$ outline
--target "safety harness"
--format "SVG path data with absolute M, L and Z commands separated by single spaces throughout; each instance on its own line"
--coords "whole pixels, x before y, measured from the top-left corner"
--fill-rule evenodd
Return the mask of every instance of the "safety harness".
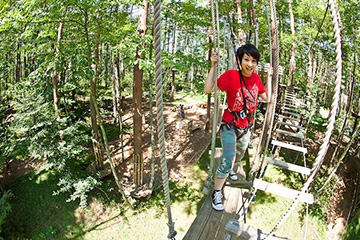
M 252 115 L 252 113 L 249 113 L 247 108 L 246 107 L 246 102 L 247 100 L 253 103 L 255 103 L 256 99 L 254 97 L 246 84 L 240 69 L 240 65 L 239 64 L 238 59 L 236 59 L 239 70 L 238 73 L 239 73 L 240 81 L 240 86 L 242 93 L 243 100 L 244 106 L 242 110 L 240 111 L 231 111 L 228 107 L 226 110 L 231 113 L 234 117 L 234 119 L 229 123 L 222 121 L 220 127 L 221 130 L 224 130 L 225 126 L 229 131 L 232 127 L 235 131 L 235 135 L 236 133 L 237 140 L 244 136 L 247 132 L 252 126 L 252 122 L 251 122 L 250 118 Z M 248 123 L 247 127 L 242 128 L 238 127 L 235 123 L 238 119 L 238 118 L 247 119 Z M 253 100 L 250 99 L 245 97 L 244 92 L 243 85 L 245 86 L 247 90 L 250 94 L 253 99 Z

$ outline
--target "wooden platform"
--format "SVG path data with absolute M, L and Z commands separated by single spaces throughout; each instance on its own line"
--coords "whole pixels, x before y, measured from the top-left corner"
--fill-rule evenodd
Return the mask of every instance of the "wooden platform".
M 224 211 L 217 211 L 213 209 L 211 204 L 212 198 L 211 200 L 212 191 L 207 197 L 203 205 L 198 213 L 196 218 L 188 230 L 183 240 L 224 240 L 227 235 L 225 231 L 225 226 L 230 220 L 238 218 L 236 215 L 236 213 L 240 208 L 242 204 L 242 189 L 225 186 L 223 191 L 224 197 Z

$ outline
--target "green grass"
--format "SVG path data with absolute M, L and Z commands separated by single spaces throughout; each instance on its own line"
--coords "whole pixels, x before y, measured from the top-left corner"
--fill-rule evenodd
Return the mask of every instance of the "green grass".
M 135 211 L 125 209 L 120 196 L 112 179 L 105 181 L 101 187 L 105 194 L 100 191 L 94 191 L 89 198 L 89 205 L 84 209 L 80 208 L 77 202 L 66 202 L 70 194 L 62 194 L 53 196 L 53 192 L 58 190 L 57 183 L 60 176 L 54 171 L 39 170 L 24 176 L 15 183 L 11 188 L 15 196 L 11 201 L 13 212 L 3 228 L 3 235 L 7 239 L 115 239 L 166 239 L 168 235 L 166 201 L 162 190 L 158 189 L 148 201 L 137 201 Z M 186 173 L 186 178 L 178 182 L 169 182 L 173 217 L 179 240 L 183 237 L 196 215 L 202 204 L 203 198 L 201 180 L 206 177 L 206 173 L 199 166 L 195 166 Z
M 11 201 L 13 209 L 10 219 L 5 223 L 3 235 L 9 237 L 6 239 L 64 239 L 62 233 L 69 231 L 68 228 L 72 228 L 74 233 L 80 232 L 81 228 L 77 223 L 74 214 L 77 204 L 73 202 L 67 203 L 66 200 L 68 196 L 63 195 L 57 196 L 52 196 L 53 191 L 57 189 L 56 184 L 59 177 L 52 171 L 48 171 L 43 170 L 34 172 L 20 178 L 12 188 L 15 197 Z

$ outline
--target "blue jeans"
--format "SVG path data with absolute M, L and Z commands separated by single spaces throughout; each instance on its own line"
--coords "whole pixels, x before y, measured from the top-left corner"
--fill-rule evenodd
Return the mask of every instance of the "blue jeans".
M 224 128 L 223 130 L 220 130 L 220 135 L 222 146 L 223 154 L 222 154 L 220 166 L 218 168 L 216 173 L 218 178 L 226 178 L 233 167 L 234 166 L 236 157 L 240 162 L 244 155 L 250 141 L 250 129 L 237 141 L 235 131 L 233 128 L 229 129 Z M 241 134 L 241 128 L 239 134 Z

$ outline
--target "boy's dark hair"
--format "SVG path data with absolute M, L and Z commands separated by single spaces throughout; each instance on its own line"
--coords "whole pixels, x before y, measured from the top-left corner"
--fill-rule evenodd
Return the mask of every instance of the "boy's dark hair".
M 240 59 L 240 65 L 244 54 L 246 54 L 253 57 L 257 62 L 257 63 L 259 62 L 260 54 L 258 50 L 254 45 L 250 44 L 247 44 L 242 46 L 237 49 L 237 57 Z

